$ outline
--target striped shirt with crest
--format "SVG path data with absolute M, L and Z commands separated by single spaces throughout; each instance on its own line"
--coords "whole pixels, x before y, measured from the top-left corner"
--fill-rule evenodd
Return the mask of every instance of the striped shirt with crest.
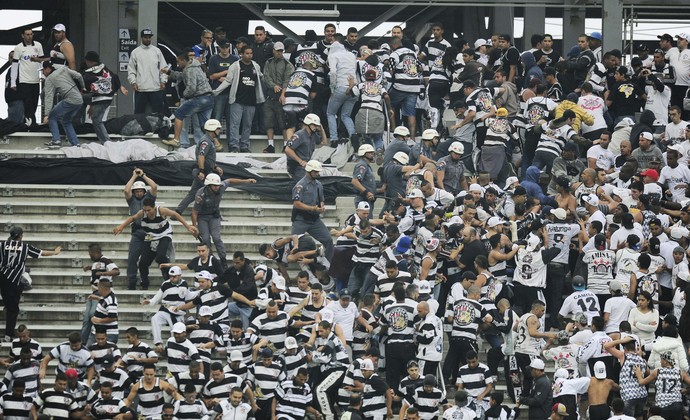
M 146 418 L 146 417 L 159 415 L 162 413 L 164 392 L 160 386 L 161 379 L 156 378 L 154 383 L 150 390 L 146 390 L 144 386 L 144 380 L 143 378 L 139 381 L 139 385 L 137 395 L 139 399 L 138 408 L 138 414 Z
M 276 402 L 276 418 L 292 420 L 301 420 L 305 418 L 306 408 L 311 404 L 313 397 L 312 391 L 309 385 L 305 383 L 304 385 L 300 386 L 295 385 L 294 380 L 287 380 L 280 383 L 275 392 Z
M 21 361 L 14 362 L 7 370 L 2 382 L 6 388 L 11 391 L 15 381 L 24 381 L 26 387 L 23 395 L 35 396 L 39 390 L 39 379 L 40 363 L 34 360 L 30 360 L 27 366 L 22 365 Z
M 251 363 L 252 359 L 252 347 L 259 341 L 259 337 L 255 334 L 247 332 L 243 332 L 241 338 L 237 340 L 233 339 L 232 334 L 229 332 L 223 336 L 225 350 L 227 354 L 227 361 L 229 365 L 231 362 L 230 358 L 232 350 L 237 350 L 241 352 L 243 357 L 242 363 Z
M 162 283 L 158 291 L 150 301 L 150 305 L 154 305 L 160 303 L 159 311 L 172 315 L 174 320 L 175 317 L 185 314 L 181 311 L 173 313 L 169 308 L 183 305 L 187 299 L 191 297 L 186 281 L 181 279 L 177 284 L 173 283 L 171 280 L 167 280 Z
M 249 366 L 247 380 L 253 384 L 255 396 L 257 400 L 264 401 L 268 400 L 274 396 L 275 389 L 281 381 L 285 380 L 284 368 L 278 359 L 273 359 L 270 365 L 266 366 L 263 364 L 262 360 L 257 361 Z
M 297 352 L 292 355 L 287 354 L 287 350 L 281 357 L 283 361 L 285 368 L 286 380 L 292 380 L 296 375 L 298 370 L 303 367 L 307 369 L 306 352 L 303 347 L 298 347 Z
M 375 227 L 371 226 L 371 234 L 365 238 L 362 234 L 359 226 L 355 226 L 353 231 L 355 236 L 357 237 L 355 254 L 352 259 L 353 262 L 367 264 L 375 264 L 379 258 L 381 253 L 380 250 L 380 244 L 382 243 L 384 235 L 382 231 Z
M 93 417 L 97 419 L 111 419 L 119 414 L 128 412 L 128 408 L 124 404 L 122 400 L 111 397 L 110 399 L 106 400 L 99 398 L 93 405 L 90 412 Z
M 143 367 L 145 363 L 133 360 L 133 358 L 157 358 L 158 355 L 151 346 L 141 341 L 136 345 L 130 344 L 125 351 L 125 354 L 123 358 L 127 365 L 127 370 L 133 380 L 139 379 L 143 374 Z
M 100 373 L 103 369 L 102 365 L 103 361 L 106 356 L 111 355 L 116 363 L 121 357 L 121 353 L 117 345 L 111 342 L 106 342 L 104 346 L 102 347 L 95 343 L 88 347 L 94 362 L 94 366 L 96 373 Z
M 160 213 L 160 206 L 155 206 L 155 216 L 149 219 L 145 213 L 141 219 L 141 227 L 146 232 L 146 241 L 153 241 L 168 237 L 172 238 L 173 230 L 172 232 L 172 227 L 167 217 L 162 216 Z
M 36 360 L 40 362 L 43 358 L 43 354 L 41 345 L 37 341 L 32 338 L 26 343 L 22 343 L 19 338 L 14 338 L 11 343 L 10 354 L 10 358 L 14 361 L 20 360 L 20 353 L 23 347 L 27 346 L 30 348 L 32 355 L 32 359 Z
M 428 420 L 437 419 L 439 415 L 439 407 L 443 405 L 447 404 L 446 392 L 438 388 L 434 387 L 431 392 L 426 392 L 423 386 L 415 389 L 409 400 L 406 397 L 405 402 L 410 406 L 414 406 L 419 412 L 419 418 L 423 420 Z
M 399 271 L 397 276 L 391 278 L 385 272 L 381 275 L 378 276 L 374 290 L 374 294 L 378 294 L 380 299 L 384 299 L 391 296 L 393 285 L 398 281 L 404 282 L 406 286 L 412 283 L 412 278 L 410 273 L 403 271 Z
M 233 291 L 225 284 L 221 284 L 214 282 L 211 288 L 202 291 L 192 300 L 197 307 L 204 306 L 209 306 L 213 313 L 211 317 L 211 321 L 220 324 L 227 324 L 229 319 L 228 304 L 228 298 L 232 296 Z
M 489 384 L 493 383 L 493 379 L 488 367 L 488 366 L 482 363 L 480 363 L 474 368 L 470 368 L 468 364 L 460 367 L 458 373 L 456 381 L 456 385 L 461 384 L 463 385 L 463 389 L 472 397 L 477 397 L 484 391 Z M 487 394 L 484 400 L 488 401 L 489 398 Z
M 387 305 L 384 310 L 380 319 L 381 324 L 388 327 L 388 339 L 387 343 L 391 344 L 396 343 L 412 343 L 415 334 L 414 319 L 417 314 L 417 302 L 407 297 L 404 302 L 394 302 Z
M 126 397 L 132 382 L 127 372 L 121 368 L 117 368 L 110 372 L 104 371 L 100 371 L 100 383 L 110 382 L 112 386 L 112 398 L 122 400 Z
M 469 340 L 476 341 L 479 326 L 482 322 L 482 320 L 488 313 L 484 307 L 479 302 L 464 297 L 456 300 L 451 304 L 449 304 L 445 313 L 446 317 L 453 317 L 452 326 L 451 337 L 456 338 L 461 338 Z
M 175 418 L 182 420 L 183 419 L 192 419 L 196 420 L 205 419 L 208 414 L 208 410 L 204 403 L 198 399 L 189 404 L 185 401 L 175 401 L 174 406 L 174 410 Z
M 362 402 L 361 413 L 365 419 L 380 418 L 387 415 L 386 394 L 389 388 L 386 382 L 378 376 L 379 375 L 375 373 L 366 380 L 362 395 Z
M 168 359 L 168 372 L 175 374 L 179 374 L 188 370 L 189 362 L 192 360 L 196 360 L 201 361 L 201 358 L 197 349 L 188 338 L 180 343 L 176 342 L 174 336 L 168 339 L 166 346 L 166 351 Z
M 55 420 L 62 419 L 66 420 L 70 418 L 70 414 L 79 409 L 77 403 L 72 396 L 64 392 L 59 392 L 51 388 L 39 393 L 34 400 L 34 405 L 39 413 L 45 414 Z
M 204 344 L 212 342 L 215 343 L 216 347 L 221 347 L 224 345 L 223 336 L 223 331 L 219 325 L 211 322 L 206 324 L 202 324 L 197 321 L 198 328 L 196 329 L 189 330 L 188 334 L 188 338 L 197 348 L 199 355 L 204 363 L 211 363 L 211 357 L 212 349 L 199 347 L 200 344 Z
M 118 302 L 114 292 L 111 292 L 110 294 L 100 299 L 97 304 L 94 316 L 99 319 L 113 318 L 116 320 L 105 323 L 95 324 L 96 331 L 103 331 L 108 335 L 119 335 L 118 324 Z
M 0 397 L 0 415 L 4 416 L 3 418 L 7 420 L 29 420 L 31 409 L 33 405 L 33 396 L 24 394 L 24 395 L 17 397 L 13 396 L 10 392 L 10 394 L 6 394 Z
M 241 377 L 233 374 L 226 373 L 220 381 L 212 380 L 208 381 L 203 388 L 201 395 L 203 399 L 212 399 L 216 398 L 221 399 L 227 398 L 230 394 L 232 388 L 237 387 L 243 388 L 242 383 L 243 381 Z
M 50 350 L 50 356 L 58 361 L 57 371 L 64 373 L 69 368 L 73 368 L 77 370 L 79 380 L 84 379 L 88 368 L 92 367 L 94 363 L 90 353 L 87 348 L 82 345 L 76 352 L 72 350 L 69 342 L 64 342 Z
M 292 325 L 293 321 L 287 313 L 282 311 L 278 311 L 274 319 L 269 319 L 268 315 L 265 313 L 256 317 L 251 323 L 248 330 L 254 333 L 260 338 L 264 338 L 274 345 L 278 352 L 282 352 L 287 336 L 289 326 Z

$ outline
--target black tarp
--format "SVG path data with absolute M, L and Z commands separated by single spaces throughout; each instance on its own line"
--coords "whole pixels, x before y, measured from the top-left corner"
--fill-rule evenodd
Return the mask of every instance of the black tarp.
M 31 158 L 29 159 L 11 159 L 0 162 L 0 182 L 12 184 L 51 184 L 84 185 L 124 185 L 131 178 L 133 169 L 137 167 L 143 169 L 149 177 L 162 186 L 182 186 L 191 185 L 194 161 L 170 161 L 166 159 L 159 159 L 148 161 L 134 161 L 122 163 L 116 163 L 95 158 L 66 158 L 62 159 L 44 158 Z M 291 190 L 294 183 L 289 177 L 281 178 L 262 178 L 237 165 L 218 163 L 224 172 L 222 178 L 258 179 L 256 184 L 238 184 L 233 187 L 281 201 L 291 201 Z M 337 196 L 354 196 L 356 192 L 349 177 L 325 177 L 320 179 L 323 185 L 326 201 L 331 205 Z

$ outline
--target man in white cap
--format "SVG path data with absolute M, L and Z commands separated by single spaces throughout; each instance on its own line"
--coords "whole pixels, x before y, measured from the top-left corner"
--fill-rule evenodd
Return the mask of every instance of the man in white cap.
M 467 189 L 467 184 L 464 173 L 466 168 L 461 159 L 464 153 L 464 147 L 461 142 L 453 141 L 448 149 L 449 154 L 439 159 L 437 165 L 437 184 L 438 188 L 445 190 L 455 195 L 460 191 Z
M 650 131 L 645 131 L 639 134 L 639 147 L 632 152 L 631 156 L 637 160 L 639 170 L 644 170 L 650 167 L 650 162 L 654 161 L 663 162 L 663 156 L 661 151 L 654 143 L 653 135 Z
M 188 370 L 189 362 L 193 360 L 202 361 L 197 349 L 187 338 L 187 328 L 184 323 L 180 322 L 174 324 L 171 332 L 172 336 L 168 340 L 165 346 L 165 350 L 168 361 L 167 368 L 168 372 L 175 376 Z M 202 374 L 204 373 L 202 367 Z
M 529 393 L 521 395 L 517 403 L 518 408 L 522 405 L 528 406 L 529 410 L 528 418 L 531 420 L 543 419 L 549 416 L 549 409 L 552 405 L 552 387 L 550 381 L 545 373 L 545 363 L 539 358 L 534 358 L 530 364 L 531 375 L 534 379 L 534 384 Z
M 360 369 L 365 380 L 362 395 L 362 404 L 361 413 L 365 419 L 381 420 L 385 418 L 392 418 L 392 413 L 393 391 L 383 379 L 378 376 L 373 363 L 371 359 L 363 359 L 360 363 Z
M 264 149 L 264 153 L 275 153 L 274 140 L 274 127 L 281 131 L 284 139 L 287 139 L 285 128 L 284 114 L 280 98 L 283 91 L 286 88 L 291 75 L 295 69 L 294 65 L 287 60 L 284 56 L 285 45 L 281 42 L 275 42 L 273 45 L 273 56 L 266 61 L 263 68 L 264 77 L 267 93 L 266 101 L 263 105 L 263 109 L 264 123 L 268 140 L 268 146 Z
M 308 114 L 304 117 L 302 129 L 295 132 L 285 145 L 284 152 L 287 157 L 287 162 L 288 172 L 294 180 L 299 180 L 303 178 L 306 172 L 305 168 L 313 153 L 315 145 L 319 144 L 324 145 L 328 145 L 328 139 L 322 125 L 319 117 L 315 114 Z
M 605 363 L 601 361 L 597 361 L 594 365 L 594 377 L 590 378 L 590 382 L 587 394 L 589 402 L 588 416 L 590 420 L 606 420 L 610 418 L 610 408 L 607 402 L 609 395 L 612 390 L 616 391 L 620 390 L 619 385 L 612 380 L 607 378 L 607 369 Z
M 582 204 L 584 205 L 585 209 L 589 215 L 587 220 L 586 227 L 588 228 L 592 221 L 599 221 L 602 225 L 604 232 L 606 227 L 607 221 L 605 215 L 598 208 L 599 203 L 599 199 L 596 194 L 590 194 L 588 195 L 584 195 L 581 199 Z
M 163 325 L 168 324 L 171 329 L 174 324 L 183 321 L 184 311 L 173 311 L 172 308 L 183 305 L 190 296 L 186 281 L 181 278 L 182 272 L 179 266 L 172 266 L 169 270 L 169 276 L 168 280 L 164 281 L 155 296 L 150 299 L 144 299 L 141 304 L 153 306 L 160 304 L 158 311 L 151 318 L 152 333 L 154 345 L 159 353 L 162 353 L 162 349 L 163 343 L 161 335 L 161 330 Z
M 317 179 L 322 170 L 322 166 L 320 162 L 316 160 L 311 160 L 305 163 L 304 170 L 306 173 L 297 183 L 292 190 L 293 210 L 291 234 L 298 235 L 308 233 L 322 244 L 325 250 L 325 257 L 330 261 L 333 255 L 334 248 L 331 236 L 329 231 L 320 217 L 325 211 L 325 201 L 322 184 Z
M 358 149 L 357 154 L 361 159 L 356 163 L 354 168 L 351 182 L 354 187 L 359 193 L 354 199 L 355 206 L 364 201 L 370 204 L 370 208 L 369 218 L 372 215 L 376 198 L 376 193 L 382 191 L 376 187 L 376 177 L 371 165 L 374 161 L 375 155 L 375 150 L 373 146 L 369 144 L 362 144 Z
M 76 71 L 77 70 L 74 47 L 72 43 L 66 38 L 66 28 L 64 24 L 58 22 L 52 29 L 52 36 L 55 41 L 55 43 L 49 53 L 50 57 L 44 60 L 50 60 L 56 68 L 58 68 L 66 65 L 71 69 Z
M 475 60 L 485 66 L 488 66 L 489 58 L 487 51 L 487 46 L 491 46 L 491 43 L 484 39 L 480 38 L 475 41 L 474 46 L 475 54 L 480 57 Z

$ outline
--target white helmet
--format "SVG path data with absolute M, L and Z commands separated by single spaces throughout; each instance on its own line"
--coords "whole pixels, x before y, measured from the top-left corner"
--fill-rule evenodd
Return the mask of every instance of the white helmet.
M 409 155 L 404 152 L 401 151 L 394 154 L 393 159 L 402 165 L 406 165 L 409 161 Z
M 211 173 L 206 176 L 204 184 L 207 185 L 221 185 L 221 179 L 219 175 L 214 173 Z
M 464 152 L 464 147 L 462 143 L 456 141 L 456 142 L 451 143 L 451 144 L 448 150 L 450 151 L 448 152 L 453 152 L 462 155 Z
M 357 153 L 360 157 L 365 155 L 367 153 L 371 152 L 375 152 L 375 150 L 373 146 L 369 144 L 364 144 L 360 146 Z
M 440 137 L 439 133 L 434 129 L 426 129 L 422 134 L 422 139 L 425 140 L 432 140 L 436 137 Z
M 303 121 L 305 125 L 309 125 L 314 124 L 320 126 L 321 124 L 319 116 L 315 114 L 311 113 L 305 116 Z
M 140 181 L 137 181 L 132 184 L 132 190 L 142 189 L 145 190 L 146 188 L 146 186 L 144 182 Z
M 208 119 L 204 125 L 204 130 L 207 131 L 214 131 L 221 128 L 222 126 L 220 121 L 216 119 Z
M 310 172 L 314 171 L 321 172 L 322 170 L 322 165 L 320 161 L 316 160 L 311 160 L 309 161 L 308 161 L 305 167 L 305 172 Z
M 410 136 L 410 132 L 408 128 L 404 126 L 400 126 L 396 127 L 393 134 L 397 136 L 402 136 L 406 137 Z

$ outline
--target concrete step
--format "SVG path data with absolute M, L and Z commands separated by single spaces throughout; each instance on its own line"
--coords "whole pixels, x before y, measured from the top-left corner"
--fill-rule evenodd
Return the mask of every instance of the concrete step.
M 34 286 L 34 288 L 25 292 L 22 296 L 24 303 L 32 305 L 43 305 L 54 304 L 55 302 L 70 303 L 74 303 L 76 307 L 86 302 L 86 298 L 90 294 L 88 286 L 76 288 L 50 288 L 46 287 L 42 288 Z M 155 306 L 143 305 L 144 299 L 151 299 L 157 291 L 157 289 L 151 289 L 147 291 L 139 290 L 127 290 L 116 287 L 114 291 L 118 300 L 119 307 L 138 307 L 143 312 L 156 311 L 160 306 Z M 195 279 L 189 278 L 191 282 Z
M 0 195 L 4 198 L 39 197 L 47 199 L 61 198 L 88 199 L 120 199 L 125 202 L 123 193 L 124 185 L 80 185 L 58 184 L 1 184 L 0 189 Z M 190 186 L 159 186 L 158 191 L 157 201 L 166 200 L 175 205 L 189 192 Z M 259 196 L 242 190 L 230 187 L 225 194 L 232 194 L 233 199 L 237 201 L 252 201 L 272 203 L 281 203 L 280 201 L 268 199 Z

